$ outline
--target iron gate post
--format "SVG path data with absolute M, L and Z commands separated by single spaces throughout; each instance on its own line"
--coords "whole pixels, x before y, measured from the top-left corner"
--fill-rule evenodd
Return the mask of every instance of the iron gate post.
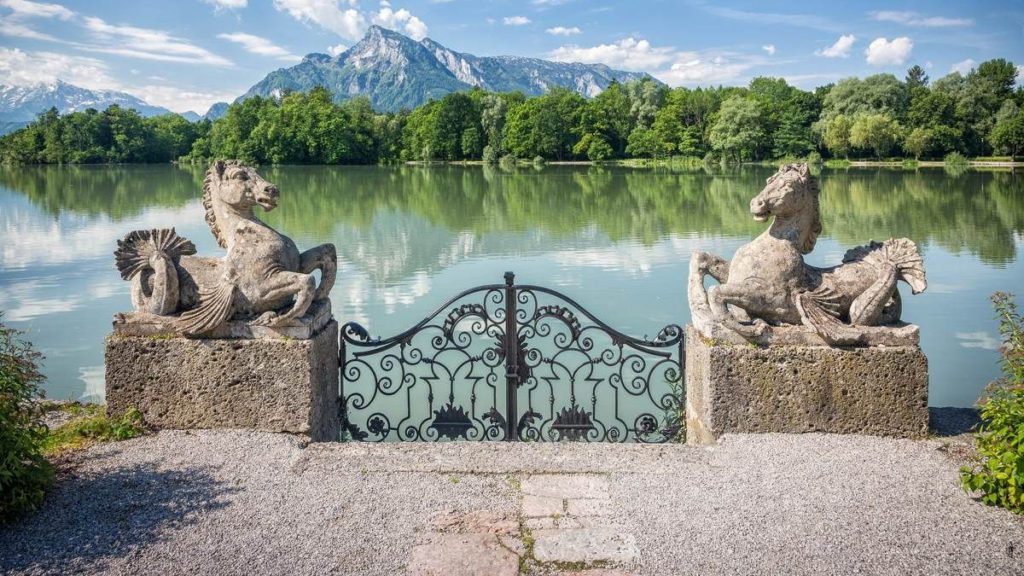
M 518 419 L 516 406 L 519 380 L 518 360 L 518 341 L 516 295 L 516 289 L 514 283 L 515 274 L 509 271 L 504 273 L 505 285 L 505 315 L 505 357 L 506 379 L 506 441 L 514 441 L 518 439 L 516 433 Z

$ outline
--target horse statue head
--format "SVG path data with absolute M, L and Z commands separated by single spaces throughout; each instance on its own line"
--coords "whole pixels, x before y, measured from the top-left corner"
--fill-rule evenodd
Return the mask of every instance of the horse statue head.
M 766 222 L 771 215 L 775 217 L 772 227 L 773 236 L 790 238 L 796 242 L 801 254 L 811 253 L 822 230 L 819 202 L 819 190 L 806 164 L 790 164 L 784 166 L 775 174 L 767 179 L 766 187 L 750 201 L 750 211 L 755 221 Z
M 216 161 L 206 172 L 203 185 L 203 205 L 206 211 L 205 218 L 220 247 L 227 248 L 228 236 L 221 224 L 229 214 L 249 220 L 257 219 L 252 209 L 258 205 L 268 212 L 277 206 L 279 194 L 278 188 L 258 174 L 255 169 L 244 165 L 238 160 Z

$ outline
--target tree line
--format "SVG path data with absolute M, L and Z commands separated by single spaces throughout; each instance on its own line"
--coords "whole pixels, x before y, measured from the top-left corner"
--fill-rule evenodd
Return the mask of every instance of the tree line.
M 1024 89 L 1016 87 L 1017 67 L 1005 59 L 985 61 L 965 75 L 954 72 L 932 82 L 920 66 L 911 67 L 902 81 L 890 73 L 846 79 L 805 92 L 780 78 L 757 77 L 745 87 L 669 88 L 648 79 L 625 84 L 615 83 L 590 100 L 560 87 L 540 96 L 528 97 L 521 93 L 493 93 L 479 89 L 449 94 L 413 109 L 390 113 L 377 113 L 364 96 L 337 102 L 324 87 L 273 98 L 253 97 L 231 105 L 223 118 L 192 123 L 174 114 L 147 118 L 119 106 L 60 115 L 52 108 L 27 127 L 0 138 L 0 160 L 6 163 L 83 163 L 197 161 L 229 157 L 256 163 L 363 164 L 426 161 L 500 160 L 504 158 L 601 161 L 615 159 L 685 157 L 715 161 L 755 161 L 816 155 L 838 158 L 941 158 L 953 152 L 972 157 L 996 154 L 1016 155 L 1024 150 Z

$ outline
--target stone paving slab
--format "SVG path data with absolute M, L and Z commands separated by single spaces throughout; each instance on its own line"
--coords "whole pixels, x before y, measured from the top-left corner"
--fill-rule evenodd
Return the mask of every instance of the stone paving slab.
M 544 497 L 569 498 L 608 498 L 609 492 L 608 481 L 605 476 L 584 474 L 573 475 L 557 474 L 546 475 L 540 474 L 528 476 L 522 483 L 523 494 Z
M 590 528 L 543 530 L 533 531 L 534 542 L 533 553 L 535 559 L 540 562 L 579 563 L 613 562 L 627 563 L 637 559 L 640 554 L 633 534 L 623 533 L 617 528 L 592 527 Z

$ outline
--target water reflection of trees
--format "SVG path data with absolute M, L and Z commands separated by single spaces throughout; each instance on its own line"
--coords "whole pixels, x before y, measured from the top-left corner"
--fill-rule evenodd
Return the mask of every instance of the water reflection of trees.
M 366 231 L 383 211 L 416 215 L 445 230 L 478 234 L 540 230 L 555 237 L 573 235 L 591 226 L 614 240 L 633 239 L 650 244 L 671 233 L 752 237 L 764 228 L 747 215 L 748 199 L 760 189 L 772 169 L 752 168 L 721 174 L 604 168 L 550 167 L 541 171 L 526 169 L 506 171 L 475 167 L 438 166 L 434 167 L 267 167 L 262 172 L 282 189 L 281 207 L 267 218 L 290 231 L 328 238 L 339 224 Z M 954 178 L 937 169 L 906 172 L 887 170 L 826 171 L 822 178 L 822 204 L 825 232 L 846 246 L 893 235 L 935 243 L 953 252 L 967 250 L 989 263 L 1002 264 L 1015 259 L 1014 233 L 1024 231 L 1024 188 L 1020 174 L 971 172 Z M 152 206 L 177 206 L 200 196 L 201 170 L 166 167 L 29 167 L 0 169 L 0 185 L 21 193 L 50 213 L 64 210 L 122 218 Z
M 136 215 L 153 206 L 178 207 L 201 195 L 202 170 L 151 165 L 135 166 L 52 166 L 0 166 L 0 186 L 22 194 L 47 213 L 58 214 L 66 210 L 76 214 L 103 215 L 118 219 Z

